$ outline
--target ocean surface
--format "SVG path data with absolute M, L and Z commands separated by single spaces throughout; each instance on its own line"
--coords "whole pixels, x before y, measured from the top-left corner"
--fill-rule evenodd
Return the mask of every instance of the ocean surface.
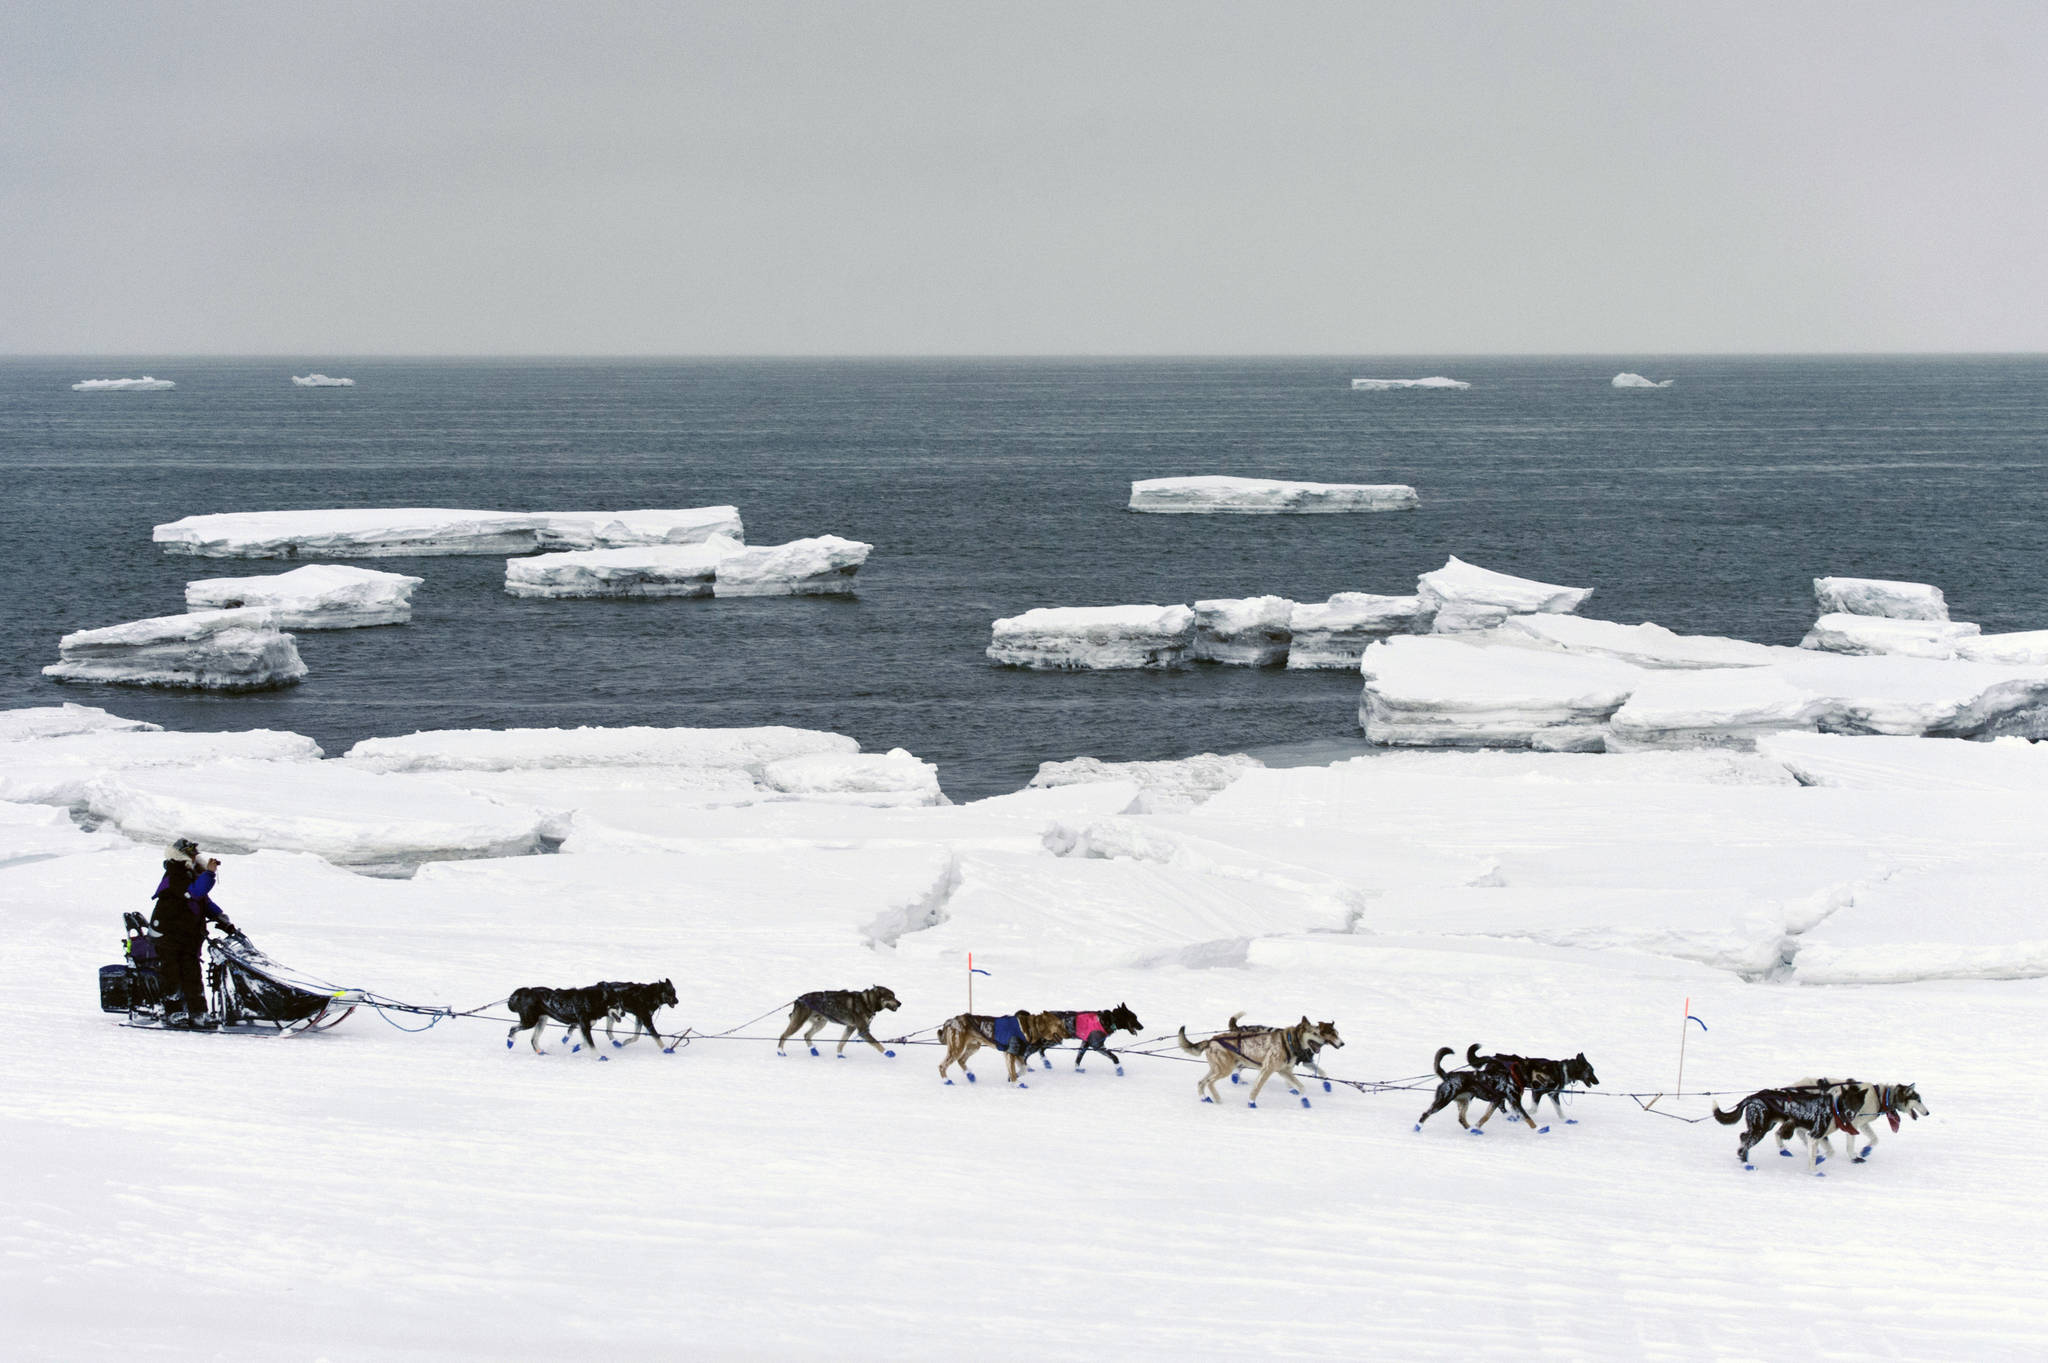
M 993 667 L 984 657 L 992 619 L 1034 606 L 1162 602 L 1271 593 L 1312 601 L 1346 589 L 1403 594 L 1447 557 L 1595 591 L 1585 615 L 1794 644 L 1814 617 L 1811 578 L 1827 573 L 1931 581 L 1946 591 L 1953 615 L 1993 631 L 2048 627 L 2048 358 L 1663 358 L 1627 357 L 1141 361 L 616 361 L 0 359 L 0 542 L 13 592 L 0 616 L 0 706 L 84 702 L 182 729 L 295 729 L 336 754 L 361 737 L 452 727 L 786 724 L 831 729 L 934 760 L 956 800 L 1019 788 L 1042 761 L 1084 754 L 1131 760 L 1272 747 L 1280 757 L 1357 740 L 1355 675 L 1205 667 L 1167 674 L 1042 674 Z M 237 697 L 51 683 L 40 676 L 65 631 L 180 611 L 186 579 L 282 571 L 287 563 L 166 557 L 149 540 L 153 524 L 201 512 L 376 505 L 573 510 L 736 503 L 753 544 L 832 532 L 875 544 L 856 599 L 529 601 L 504 595 L 500 557 L 364 560 L 425 578 L 410 626 L 299 635 L 311 676 L 295 689 Z M 1415 484 L 1419 512 L 1309 517 L 1157 517 L 1124 510 L 1131 479 L 1197 473 Z M 1471 391 L 1352 393 L 1351 377 L 1438 375 L 1471 381 Z M 148 374 L 178 381 L 169 393 L 73 393 L 75 380 Z M 1607 381 L 1623 368 L 1678 381 L 1667 391 L 1615 391 Z M 314 368 L 359 380 L 354 389 L 296 389 L 288 376 Z

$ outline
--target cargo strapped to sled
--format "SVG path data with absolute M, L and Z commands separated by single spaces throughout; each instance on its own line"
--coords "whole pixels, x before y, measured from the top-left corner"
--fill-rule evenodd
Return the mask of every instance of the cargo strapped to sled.
M 335 1025 L 366 1000 L 360 990 L 340 989 L 296 975 L 261 952 L 247 937 L 238 933 L 208 940 L 209 975 L 222 1025 L 253 1021 L 266 1021 L 285 1029 L 318 1030 Z

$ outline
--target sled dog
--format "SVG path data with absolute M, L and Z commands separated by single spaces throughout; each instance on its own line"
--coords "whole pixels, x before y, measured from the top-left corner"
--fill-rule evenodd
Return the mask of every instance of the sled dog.
M 1135 1036 L 1142 1028 L 1142 1023 L 1127 1004 L 1120 1003 L 1114 1007 L 1091 1010 L 1053 1010 L 1051 1015 L 1058 1020 L 1063 1035 L 1058 1040 L 1077 1039 L 1082 1043 L 1075 1059 L 1075 1069 L 1079 1072 L 1090 1050 L 1101 1054 L 1120 1068 L 1121 1060 L 1117 1053 L 1109 1049 L 1107 1042 L 1117 1031 L 1128 1031 Z M 1036 1043 L 1026 1059 L 1027 1067 L 1031 1056 L 1041 1056 L 1058 1042 Z
M 1472 1043 L 1466 1051 L 1467 1064 L 1474 1069 L 1505 1069 L 1518 1084 L 1518 1091 L 1531 1110 L 1539 1109 L 1545 1097 L 1549 1097 L 1558 1116 L 1563 1118 L 1560 1094 L 1573 1085 L 1598 1086 L 1598 1077 L 1583 1051 L 1566 1060 L 1501 1054 L 1481 1055 L 1478 1043 Z M 1535 1101 L 1528 1102 L 1532 1092 Z
M 1842 1098 L 1842 1091 L 1853 1085 L 1863 1092 L 1862 1102 L 1853 1108 L 1844 1108 L 1845 1115 L 1861 1129 L 1865 1143 L 1858 1149 L 1853 1138 L 1847 1142 L 1847 1149 L 1854 1152 L 1853 1163 L 1864 1163 L 1878 1144 L 1877 1124 L 1880 1119 L 1887 1121 L 1895 1134 L 1899 1131 L 1901 1116 L 1916 1120 L 1930 1111 L 1912 1083 L 1863 1085 L 1854 1080 L 1835 1081 L 1824 1078 L 1802 1079 L 1791 1088 L 1827 1090 Z M 1785 1125 L 1776 1135 L 1779 1153 L 1790 1156 L 1785 1142 L 1794 1128 Z M 1831 1132 L 1823 1138 L 1823 1148 L 1830 1156 L 1834 1153 Z
M 1240 1068 L 1257 1069 L 1258 1075 L 1247 1104 L 1253 1107 L 1267 1082 L 1277 1074 L 1285 1077 L 1291 1089 L 1298 1092 L 1304 1087 L 1295 1070 L 1296 1065 L 1313 1063 L 1318 1052 L 1325 1047 L 1341 1048 L 1344 1044 L 1333 1021 L 1312 1022 L 1304 1015 L 1298 1023 L 1282 1028 L 1225 1030 L 1199 1043 L 1189 1040 L 1184 1026 L 1177 1031 L 1181 1050 L 1205 1057 L 1209 1069 L 1196 1085 L 1205 1102 L 1221 1102 L 1217 1081 L 1230 1077 Z M 1303 1107 L 1310 1106 L 1308 1098 L 1302 1097 Z
M 530 1044 L 536 1054 L 545 1054 L 540 1045 L 541 1023 L 549 1019 L 581 1031 L 582 1041 L 575 1049 L 589 1048 L 597 1052 L 590 1026 L 597 1020 L 610 1017 L 610 1005 L 605 988 L 602 984 L 577 988 L 526 987 L 513 990 L 506 1003 L 519 1020 L 508 1030 L 506 1045 L 509 1049 L 519 1031 L 532 1029 Z M 608 1060 L 608 1056 L 598 1052 L 597 1059 Z
M 834 1054 L 843 1057 L 846 1045 L 857 1032 L 864 1042 L 885 1055 L 893 1055 L 872 1034 L 872 1022 L 879 1013 L 898 1009 L 901 1003 L 889 988 L 878 985 L 862 990 L 836 990 L 816 991 L 799 996 L 793 1003 L 788 1025 L 777 1043 L 778 1054 L 786 1054 L 784 1047 L 790 1036 L 809 1024 L 802 1041 L 816 1056 L 815 1036 L 828 1024 L 842 1026 L 845 1030 Z
M 643 1033 L 654 1038 L 658 1042 L 662 1040 L 652 1018 L 660 1007 L 677 1005 L 678 997 L 671 980 L 664 979 L 656 982 L 642 983 L 609 981 L 600 983 L 597 988 L 603 991 L 607 1012 L 605 1027 L 607 1038 L 616 1047 L 622 1047 L 638 1040 Z M 613 1027 L 629 1015 L 635 1020 L 635 1030 L 623 1042 L 616 1039 Z
M 1522 1104 L 1523 1076 L 1518 1075 L 1512 1066 L 1489 1066 L 1445 1071 L 1443 1060 L 1454 1053 L 1453 1047 L 1445 1046 L 1438 1049 L 1432 1065 L 1439 1081 L 1432 1103 L 1418 1118 L 1414 1129 L 1419 1132 L 1428 1119 L 1446 1106 L 1456 1104 L 1459 1122 L 1474 1134 L 1480 1133 L 1489 1119 L 1504 1107 L 1510 1109 L 1533 1131 L 1547 1131 L 1548 1127 L 1538 1128 Z M 1490 1104 L 1475 1125 L 1468 1118 L 1469 1106 L 1475 1099 Z
M 1724 1125 L 1745 1124 L 1738 1146 L 1738 1159 L 1751 1170 L 1750 1151 L 1774 1127 L 1780 1128 L 1780 1138 L 1798 1130 L 1807 1141 L 1808 1172 L 1817 1172 L 1819 1146 L 1838 1125 L 1853 1138 L 1859 1134 L 1848 1114 L 1860 1108 L 1865 1098 L 1863 1086 L 1844 1084 L 1837 1089 L 1799 1088 L 1761 1090 L 1741 1100 L 1733 1111 L 1723 1112 L 1717 1105 L 1712 1111 L 1716 1121 Z
M 1054 1045 L 1065 1038 L 1059 1019 L 1053 1013 L 1017 1011 L 1011 1015 L 959 1014 L 940 1026 L 938 1037 L 946 1050 L 938 1070 L 943 1079 L 949 1067 L 957 1063 L 970 1082 L 975 1081 L 965 1062 L 984 1045 L 1001 1050 L 1006 1058 L 1007 1082 L 1018 1083 L 1019 1062 L 1026 1059 L 1034 1047 Z

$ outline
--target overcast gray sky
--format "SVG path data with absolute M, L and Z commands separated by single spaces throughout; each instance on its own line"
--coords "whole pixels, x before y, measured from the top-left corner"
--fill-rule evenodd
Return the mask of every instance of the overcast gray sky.
M 972 354 L 2048 350 L 2048 4 L 1170 3 L 396 3 L 111 5 L 70 0 L 0 0 L 0 352 Z

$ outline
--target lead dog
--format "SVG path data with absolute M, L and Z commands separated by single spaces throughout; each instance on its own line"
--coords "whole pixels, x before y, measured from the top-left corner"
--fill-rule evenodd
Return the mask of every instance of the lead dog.
M 1485 1123 L 1504 1107 L 1511 1109 L 1532 1131 L 1547 1132 L 1549 1127 L 1538 1128 L 1521 1102 L 1522 1080 L 1512 1066 L 1484 1067 L 1445 1071 L 1442 1063 L 1445 1057 L 1454 1054 L 1453 1047 L 1440 1047 L 1434 1058 L 1433 1067 L 1439 1079 L 1433 1102 L 1417 1120 L 1414 1129 L 1419 1132 L 1429 1118 L 1448 1105 L 1456 1104 L 1459 1122 L 1473 1134 L 1482 1134 Z M 1475 1100 L 1486 1101 L 1490 1106 L 1475 1125 L 1469 1121 L 1469 1105 Z
M 1189 1040 L 1184 1026 L 1177 1031 L 1181 1050 L 1205 1057 L 1209 1068 L 1197 1086 L 1205 1102 L 1220 1102 L 1217 1080 L 1234 1075 L 1239 1068 L 1255 1068 L 1259 1074 L 1247 1104 L 1255 1109 L 1260 1091 L 1275 1074 L 1283 1075 L 1297 1094 L 1303 1086 L 1293 1066 L 1313 1063 L 1318 1052 L 1325 1047 L 1341 1048 L 1344 1044 L 1333 1022 L 1312 1022 L 1304 1015 L 1298 1023 L 1282 1028 L 1253 1030 L 1240 1028 L 1219 1033 L 1198 1044 Z M 1307 1096 L 1300 1099 L 1305 1108 L 1311 1105 Z
M 971 1084 L 976 1078 L 967 1068 L 966 1060 L 985 1045 L 1001 1050 L 1006 1056 L 1007 1082 L 1029 1087 L 1019 1082 L 1018 1067 L 1036 1047 L 1053 1045 L 1064 1039 L 1064 1030 L 1056 1015 L 1046 1012 L 1031 1013 L 1021 1010 L 1009 1015 L 959 1014 L 940 1026 L 939 1039 L 947 1049 L 938 1070 L 943 1079 L 949 1066 L 957 1063 Z
M 545 987 L 526 987 L 513 990 L 506 1003 L 519 1020 L 508 1031 L 506 1045 L 510 1049 L 519 1031 L 532 1029 L 530 1043 L 535 1054 L 545 1054 L 540 1045 L 540 1023 L 549 1019 L 581 1031 L 582 1041 L 573 1050 L 590 1047 L 601 1061 L 611 1058 L 596 1050 L 591 1023 L 610 1016 L 610 1005 L 605 986 L 601 984 L 585 987 L 561 989 Z
M 1855 1151 L 1853 1163 L 1865 1163 L 1878 1142 L 1876 1124 L 1879 1119 L 1887 1120 L 1893 1133 L 1900 1131 L 1900 1118 L 1904 1116 L 1916 1121 L 1930 1112 L 1913 1083 L 1862 1085 L 1853 1080 L 1834 1081 L 1823 1078 L 1799 1080 L 1792 1088 L 1828 1090 L 1841 1097 L 1841 1091 L 1854 1084 L 1864 1093 L 1863 1101 L 1852 1110 L 1844 1109 L 1848 1118 L 1861 1127 L 1866 1142 L 1859 1150 L 1852 1139 L 1847 1148 Z M 1785 1143 L 1793 1129 L 1785 1126 L 1777 1133 L 1777 1145 L 1781 1156 L 1791 1157 Z M 1829 1155 L 1834 1154 L 1831 1131 L 1823 1140 L 1823 1147 Z
M 1467 1064 L 1475 1069 L 1493 1067 L 1507 1070 L 1518 1083 L 1524 1102 L 1533 1092 L 1532 1110 L 1540 1110 L 1540 1104 L 1547 1095 L 1558 1115 L 1568 1124 L 1576 1124 L 1576 1120 L 1563 1115 L 1560 1094 L 1574 1084 L 1597 1087 L 1599 1080 L 1584 1052 L 1563 1060 L 1502 1054 L 1481 1055 L 1478 1043 L 1472 1043 L 1466 1051 Z
M 1128 1031 L 1135 1036 L 1142 1028 L 1142 1023 L 1127 1004 L 1120 1003 L 1112 1008 L 1073 1011 L 1053 1010 L 1051 1015 L 1059 1021 L 1063 1034 L 1060 1040 L 1077 1039 L 1082 1043 L 1075 1059 L 1075 1071 L 1080 1073 L 1086 1055 L 1092 1050 L 1103 1055 L 1116 1066 L 1116 1074 L 1123 1074 L 1120 1058 L 1106 1043 L 1117 1031 Z M 1034 1045 L 1031 1054 L 1042 1058 L 1054 1043 Z M 1052 1068 L 1050 1060 L 1044 1059 L 1046 1069 Z
M 1863 1086 L 1845 1083 L 1833 1089 L 1803 1088 L 1761 1090 L 1743 1099 L 1731 1113 L 1713 1107 L 1713 1117 L 1722 1125 L 1745 1123 L 1737 1154 L 1746 1169 L 1753 1169 L 1749 1152 L 1774 1127 L 1780 1128 L 1780 1139 L 1796 1130 L 1803 1134 L 1808 1146 L 1808 1172 L 1824 1177 L 1816 1168 L 1819 1146 L 1837 1126 L 1853 1137 L 1859 1134 L 1847 1113 L 1860 1108 L 1866 1095 Z
M 864 990 L 837 990 L 817 991 L 800 996 L 794 1001 L 788 1025 L 777 1043 L 778 1054 L 785 1054 L 784 1045 L 799 1028 L 810 1025 L 802 1040 L 814 1057 L 820 1054 L 814 1042 L 817 1034 L 827 1024 L 842 1026 L 845 1030 L 835 1052 L 841 1058 L 850 1039 L 858 1032 L 862 1040 L 887 1057 L 895 1055 L 876 1040 L 871 1031 L 872 1020 L 881 1012 L 897 1010 L 901 1003 L 889 988 L 877 985 Z

